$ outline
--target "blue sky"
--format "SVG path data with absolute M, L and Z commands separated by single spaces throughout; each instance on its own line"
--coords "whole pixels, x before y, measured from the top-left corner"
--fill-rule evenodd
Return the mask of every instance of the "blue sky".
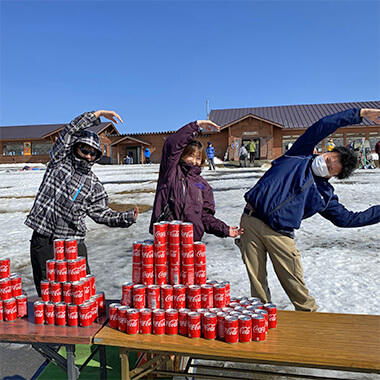
M 1 43 L 0 90 L 0 125 L 48 124 L 69 122 L 73 118 L 86 110 L 113 109 L 122 116 L 125 124 L 116 126 L 121 133 L 130 133 L 175 130 L 189 121 L 206 118 L 206 100 L 210 109 L 254 107 L 282 105 L 380 100 L 380 4 L 379 0 L 259 1 L 144 1 L 36 1 L 0 0 L 0 39 Z

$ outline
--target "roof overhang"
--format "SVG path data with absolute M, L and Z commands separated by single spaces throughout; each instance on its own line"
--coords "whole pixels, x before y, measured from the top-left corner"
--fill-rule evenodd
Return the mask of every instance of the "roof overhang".
M 124 141 L 129 140 L 133 142 L 148 146 L 151 145 L 151 144 L 145 141 L 132 137 L 128 135 L 121 138 L 121 139 L 116 141 L 111 144 L 111 146 L 117 145 Z
M 280 128 L 284 128 L 284 126 L 282 125 L 267 119 L 262 118 L 252 114 L 250 113 L 246 115 L 229 123 L 220 128 L 222 130 L 232 126 L 233 125 L 238 123 L 249 118 L 251 118 L 262 121 Z

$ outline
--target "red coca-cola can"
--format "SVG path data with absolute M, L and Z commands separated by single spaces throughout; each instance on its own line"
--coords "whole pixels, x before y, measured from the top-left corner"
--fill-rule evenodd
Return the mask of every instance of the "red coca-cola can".
M 178 333 L 178 311 L 175 309 L 169 309 L 165 311 L 165 331 L 167 335 L 177 335 Z
M 146 286 L 142 284 L 137 284 L 133 286 L 132 295 L 133 293 L 133 308 L 140 309 L 145 308 L 146 304 Z
M 80 263 L 77 258 L 77 260 L 73 260 L 67 261 L 67 277 L 69 282 L 75 282 L 79 281 L 81 276 L 79 275 L 81 274 L 80 269 Z
M 84 285 L 83 281 L 76 281 L 78 282 L 73 282 L 71 288 L 72 303 L 76 305 L 80 305 L 84 303 L 85 302 L 84 297 Z
M 154 309 L 152 313 L 152 318 L 153 322 L 152 325 L 153 334 L 157 335 L 161 335 L 165 334 L 165 310 L 161 309 Z
M 238 317 L 239 321 L 239 341 L 245 343 L 252 341 L 252 318 L 248 315 L 242 315 Z
M 35 324 L 44 324 L 45 320 L 44 310 L 45 304 L 43 301 L 37 301 L 35 302 L 34 303 L 34 316 Z
M 60 282 L 59 282 L 54 281 L 50 282 L 50 288 L 49 286 L 50 292 L 50 301 L 52 301 L 54 303 L 58 303 L 62 302 L 62 287 Z
M 214 295 L 214 307 L 221 308 L 226 306 L 225 287 L 226 286 L 221 284 L 218 284 L 214 285 L 213 293 Z
M 265 319 L 265 334 L 269 333 L 268 332 L 269 325 L 268 316 L 268 312 L 264 309 L 255 309 L 254 313 L 255 312 L 257 314 L 263 315 Z
M 89 302 L 91 306 L 92 316 L 93 323 L 98 317 L 98 304 L 96 300 L 95 296 L 93 296 L 86 302 Z
M 8 322 L 13 321 L 17 319 L 17 302 L 15 298 L 8 298 L 10 299 L 3 300 L 3 309 L 4 307 L 3 315 L 3 319 Z
M 127 311 L 129 310 L 129 306 L 121 306 L 118 308 L 117 315 L 117 327 L 119 331 L 126 332 L 127 320 Z
M 64 303 L 63 302 L 55 304 L 55 324 L 58 326 L 66 326 L 67 324 L 67 310 L 66 312 L 67 305 Z
M 0 300 L 0 321 L 3 321 L 4 317 L 4 301 Z
M 146 293 L 146 297 L 147 307 L 151 309 L 156 309 L 160 308 L 160 286 L 158 285 L 148 285 Z
M 265 318 L 263 315 L 259 314 L 255 314 L 251 316 L 252 320 L 252 340 L 255 341 L 261 341 L 265 340 L 265 335 L 266 337 L 265 330 Z
M 266 303 L 268 304 L 264 304 L 264 308 L 268 313 L 268 328 L 271 329 L 276 328 L 277 326 L 277 307 L 276 305 L 271 303 Z
M 192 244 L 182 244 L 181 247 L 181 264 L 194 266 L 194 245 Z
M 181 268 L 180 264 L 176 265 L 174 264 L 170 264 L 169 270 L 170 272 L 170 283 L 171 285 L 175 285 L 180 284 L 181 280 Z
M 154 223 L 153 226 L 154 244 L 160 245 L 164 245 L 166 244 L 167 232 L 167 225 L 165 224 L 158 223 Z
M 79 269 L 79 280 L 80 280 L 86 277 L 87 273 L 86 262 L 86 258 L 82 256 L 79 256 L 77 260 Z
M 178 310 L 186 308 L 186 286 L 182 284 L 178 284 L 173 286 L 173 308 Z
M 14 298 L 18 297 L 22 295 L 22 279 L 20 274 L 14 274 L 10 276 L 11 282 L 12 297 Z
M 209 312 L 216 314 L 221 311 L 225 311 L 224 309 L 226 308 L 217 308 L 211 307 L 213 308 L 209 308 Z M 227 312 L 229 311 L 228 309 Z
M 126 333 L 129 334 L 135 334 L 139 333 L 139 314 L 140 316 L 139 310 L 138 310 L 134 308 L 132 309 L 128 309 L 127 312 L 127 320 Z
M 94 296 L 96 293 L 96 291 L 95 276 L 90 274 L 85 276 L 86 279 L 90 279 L 90 297 Z
M 119 328 L 118 327 L 118 310 L 121 306 L 121 304 L 119 303 L 111 303 L 109 306 L 108 310 L 109 322 L 109 327 L 115 329 Z
M 91 297 L 91 279 L 87 277 L 86 277 L 79 281 L 83 283 L 84 301 L 84 302 L 88 301 Z
M 218 338 L 224 339 L 225 318 L 225 316 L 226 318 L 229 314 L 230 313 L 221 311 L 217 313 L 217 334 Z
M 142 262 L 141 255 L 141 247 L 143 243 L 142 241 L 134 241 L 132 245 L 132 263 L 141 265 L 141 260 Z
M 197 312 L 189 312 L 188 315 L 187 323 L 188 335 L 189 338 L 200 338 L 201 336 L 201 314 Z
M 171 221 L 170 223 L 169 221 L 168 227 L 167 234 L 168 232 L 169 242 L 171 244 L 180 244 L 180 230 L 181 222 L 179 221 Z
M 194 265 L 192 264 L 188 265 L 186 264 L 182 264 L 181 267 L 181 283 L 187 286 L 192 285 L 194 285 Z
M 199 242 L 194 242 L 194 260 L 195 264 L 206 264 L 206 247 L 205 243 L 201 242 L 197 241 Z
M 178 325 L 179 323 L 179 334 L 182 335 L 187 336 L 188 334 L 188 315 L 191 311 L 190 309 L 186 308 L 182 308 L 178 310 L 178 315 L 179 320 Z
M 158 264 L 154 266 L 155 284 L 158 285 L 160 285 L 167 284 L 168 280 L 167 264 Z
M 230 315 L 224 318 L 224 336 L 225 342 L 234 344 L 238 342 L 239 338 L 239 320 L 237 316 L 234 316 Z
M 68 260 L 76 260 L 78 256 L 77 240 L 67 239 L 65 241 L 65 259 Z
M 139 311 L 139 333 L 142 334 L 151 334 L 152 332 L 152 310 L 148 308 L 144 308 Z
M 98 316 L 104 315 L 105 313 L 105 293 L 103 292 L 97 292 L 95 296 L 93 298 L 96 300 L 98 312 Z
M 122 284 L 122 294 L 121 305 L 128 306 L 132 306 L 133 302 L 132 303 L 133 298 L 133 294 L 132 296 L 133 290 L 133 286 L 134 286 L 133 282 L 126 282 Z
M 193 310 L 197 310 L 201 308 L 201 287 L 198 285 L 190 285 L 187 290 L 187 304 L 189 309 Z
M 62 285 L 62 298 L 64 303 L 68 304 L 72 303 L 72 292 L 71 287 L 72 289 L 72 283 L 70 282 L 64 282 Z
M 230 282 L 228 281 L 222 281 L 221 284 L 225 286 L 225 302 L 227 306 L 230 302 L 231 297 L 230 294 Z
M 48 325 L 54 325 L 55 323 L 55 304 L 52 302 L 46 302 L 44 306 L 44 313 L 45 323 Z
M 166 244 L 161 244 L 159 245 L 155 244 L 154 247 L 154 265 L 165 265 L 167 261 L 167 249 Z
M 201 287 L 201 308 L 209 308 L 207 309 L 213 308 L 214 301 L 213 300 L 213 286 L 208 284 L 202 284 Z
M 140 284 L 141 282 L 141 271 L 142 273 L 141 263 L 137 264 L 133 263 L 132 266 L 132 282 L 135 284 Z
M 172 285 L 166 284 L 168 285 L 162 285 L 161 288 L 161 308 L 165 310 L 174 308 L 173 307 L 173 298 L 174 290 Z
M 181 261 L 181 251 L 180 244 L 170 244 L 169 247 L 169 261 L 171 265 L 180 265 Z
M 245 301 L 241 301 L 240 304 L 240 306 L 244 306 L 242 307 L 246 308 L 251 305 L 250 301 L 246 300 Z
M 46 261 L 46 274 L 47 280 L 49 280 L 51 282 L 56 281 L 55 278 L 55 269 L 56 261 L 52 259 Z
M 153 266 L 154 264 L 154 253 L 153 244 L 144 242 L 142 245 L 141 252 L 141 262 L 143 266 Z
M 10 266 L 10 258 L 3 258 L 5 259 L 0 259 L 0 279 L 2 279 L 10 277 L 10 271 L 11 273 Z
M 204 338 L 207 339 L 211 340 L 216 339 L 217 333 L 217 315 L 213 313 L 206 312 L 202 317 L 203 333 Z
M 42 280 L 40 284 L 41 290 L 41 297 L 42 301 L 46 302 L 50 301 L 50 281 L 46 280 Z
M 78 305 L 72 304 L 68 304 L 67 307 L 67 325 L 71 327 L 78 327 L 79 325 L 79 317 L 78 312 L 79 308 Z
M 180 227 L 181 237 L 181 243 L 184 245 L 192 245 L 194 244 L 193 233 L 193 224 L 188 222 L 183 222 Z
M 9 277 L 7 278 L 0 279 L 0 299 L 4 301 L 12 298 L 12 289 L 11 280 Z
M 68 281 L 68 272 L 67 274 L 68 269 L 68 265 L 67 261 L 56 261 L 55 266 L 55 280 L 56 282 L 60 282 L 62 283 Z
M 207 278 L 207 270 L 206 265 L 205 263 L 200 264 L 196 263 L 195 265 L 194 280 L 195 284 L 199 285 L 206 284 Z
M 93 313 L 92 306 L 90 302 L 86 302 L 78 306 L 79 314 L 79 326 L 82 327 L 88 327 L 92 325 L 93 321 Z
M 240 305 L 236 307 L 235 306 L 234 311 L 241 313 L 240 314 L 244 311 L 247 310 L 244 306 L 240 306 Z
M 142 265 L 141 274 L 141 280 L 142 284 L 147 285 L 153 285 L 154 283 L 154 266 L 153 264 L 151 265 Z
M 17 305 L 17 317 L 20 318 L 27 316 L 27 296 L 25 295 L 22 295 L 15 297 Z
M 57 261 L 64 260 L 65 258 L 65 241 L 60 239 L 56 239 L 53 241 L 54 251 L 54 259 Z

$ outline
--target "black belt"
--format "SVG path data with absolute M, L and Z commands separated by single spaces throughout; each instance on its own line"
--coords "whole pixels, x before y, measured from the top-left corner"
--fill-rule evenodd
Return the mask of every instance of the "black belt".
M 255 210 L 251 209 L 247 207 L 245 207 L 243 212 L 249 216 L 255 216 Z

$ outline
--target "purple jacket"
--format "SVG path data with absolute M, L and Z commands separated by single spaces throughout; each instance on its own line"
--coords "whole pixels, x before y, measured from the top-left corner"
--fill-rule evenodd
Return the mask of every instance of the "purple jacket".
M 180 129 L 174 134 L 169 136 L 166 140 L 163 148 L 160 169 L 150 227 L 150 233 L 153 233 L 153 226 L 168 203 L 171 215 L 164 220 L 179 220 L 193 223 L 194 231 L 194 241 L 201 241 L 204 232 L 213 234 L 219 237 L 225 237 L 229 236 L 229 226 L 220 220 L 214 217 L 215 211 L 215 205 L 212 188 L 201 175 L 201 168 L 197 166 L 185 164 L 180 158 L 185 148 L 190 141 L 198 136 L 199 128 L 196 122 L 191 122 Z

